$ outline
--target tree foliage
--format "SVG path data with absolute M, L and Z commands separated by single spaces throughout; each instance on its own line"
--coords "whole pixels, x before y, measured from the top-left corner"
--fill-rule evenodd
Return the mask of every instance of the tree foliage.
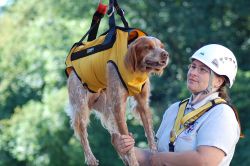
M 74 0 L 70 1 L 64 0 L 46 0 L 42 1 L 34 0 L 15 0 L 0 9 L 0 71 L 0 128 L 0 165 L 54 165 L 82 165 L 84 160 L 82 150 L 79 142 L 74 136 L 65 113 L 67 106 L 66 78 L 64 72 L 64 62 L 68 52 L 73 43 L 79 40 L 84 33 L 88 30 L 92 16 L 98 4 L 98 0 Z M 232 102 L 237 106 L 241 120 L 243 132 L 247 138 L 241 140 L 237 146 L 232 165 L 249 165 L 248 150 L 250 146 L 248 142 L 250 124 L 248 120 L 250 105 L 248 101 L 250 93 L 248 82 L 250 78 L 249 56 L 250 48 L 250 15 L 249 11 L 250 1 L 240 0 L 236 1 L 206 0 L 201 1 L 171 0 L 167 1 L 161 0 L 135 0 L 121 1 L 117 0 L 125 11 L 126 17 L 131 27 L 139 27 L 150 35 L 160 38 L 165 44 L 171 58 L 170 65 L 161 78 L 152 77 L 152 86 L 151 104 L 154 114 L 155 130 L 159 125 L 160 119 L 165 109 L 174 101 L 189 97 L 189 93 L 186 89 L 186 75 L 189 58 L 196 49 L 205 44 L 212 43 L 217 43 L 230 47 L 237 57 L 239 69 L 236 81 L 231 91 Z M 110 136 L 101 126 L 98 120 L 93 115 L 89 129 L 89 138 L 94 153 L 103 165 L 121 165 L 122 163 L 110 143 Z M 128 114 L 128 122 L 130 130 L 135 136 L 137 145 L 145 146 L 145 137 L 139 123 Z M 105 16 L 101 24 L 99 33 L 103 33 L 107 27 L 107 16 Z M 120 19 L 116 16 L 117 24 L 122 25 Z

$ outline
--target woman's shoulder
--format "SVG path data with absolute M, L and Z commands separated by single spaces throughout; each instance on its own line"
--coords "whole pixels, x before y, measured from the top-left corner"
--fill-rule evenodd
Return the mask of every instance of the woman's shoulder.
M 179 106 L 181 101 L 178 101 L 174 103 L 169 106 L 165 111 L 163 117 L 170 115 L 168 114 L 173 114 L 178 112 Z
M 169 111 L 174 111 L 178 110 L 179 106 L 181 102 L 182 101 L 178 101 L 170 105 L 166 111 L 166 112 Z
M 219 104 L 210 109 L 207 113 L 206 123 L 208 123 L 210 127 L 212 124 L 216 124 L 215 128 L 219 128 L 219 126 L 223 126 L 222 128 L 226 127 L 227 126 L 232 129 L 233 128 L 238 129 L 238 122 L 236 116 L 232 107 L 227 104 L 223 103 Z M 232 127 L 229 127 L 230 126 Z
M 225 103 L 220 103 L 222 104 L 218 104 L 211 108 L 211 113 L 212 113 L 217 116 L 219 115 L 222 116 L 231 117 L 235 117 L 235 115 L 232 107 Z

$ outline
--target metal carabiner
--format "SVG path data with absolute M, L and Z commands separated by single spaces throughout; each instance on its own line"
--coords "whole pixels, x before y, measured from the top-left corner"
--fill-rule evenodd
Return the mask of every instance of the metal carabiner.
M 107 15 L 108 15 L 108 17 L 112 16 L 112 14 L 114 13 L 114 6 L 112 7 L 112 11 L 110 12 L 110 11 L 108 11 Z M 109 10 L 110 10 L 110 9 Z

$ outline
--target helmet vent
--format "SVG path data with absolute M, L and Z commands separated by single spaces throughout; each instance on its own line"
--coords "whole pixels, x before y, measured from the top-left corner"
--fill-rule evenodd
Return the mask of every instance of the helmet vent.
M 204 56 L 206 54 L 204 52 L 200 52 L 200 55 Z
M 215 58 L 212 62 L 212 64 L 218 68 L 219 66 L 217 58 L 216 60 Z

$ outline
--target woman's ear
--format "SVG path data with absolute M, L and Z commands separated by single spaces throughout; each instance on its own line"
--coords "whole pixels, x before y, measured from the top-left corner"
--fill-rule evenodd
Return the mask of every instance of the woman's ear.
M 214 78 L 216 78 L 215 81 L 215 88 L 220 88 L 226 80 L 225 79 L 223 76 L 218 76 L 218 75 Z

